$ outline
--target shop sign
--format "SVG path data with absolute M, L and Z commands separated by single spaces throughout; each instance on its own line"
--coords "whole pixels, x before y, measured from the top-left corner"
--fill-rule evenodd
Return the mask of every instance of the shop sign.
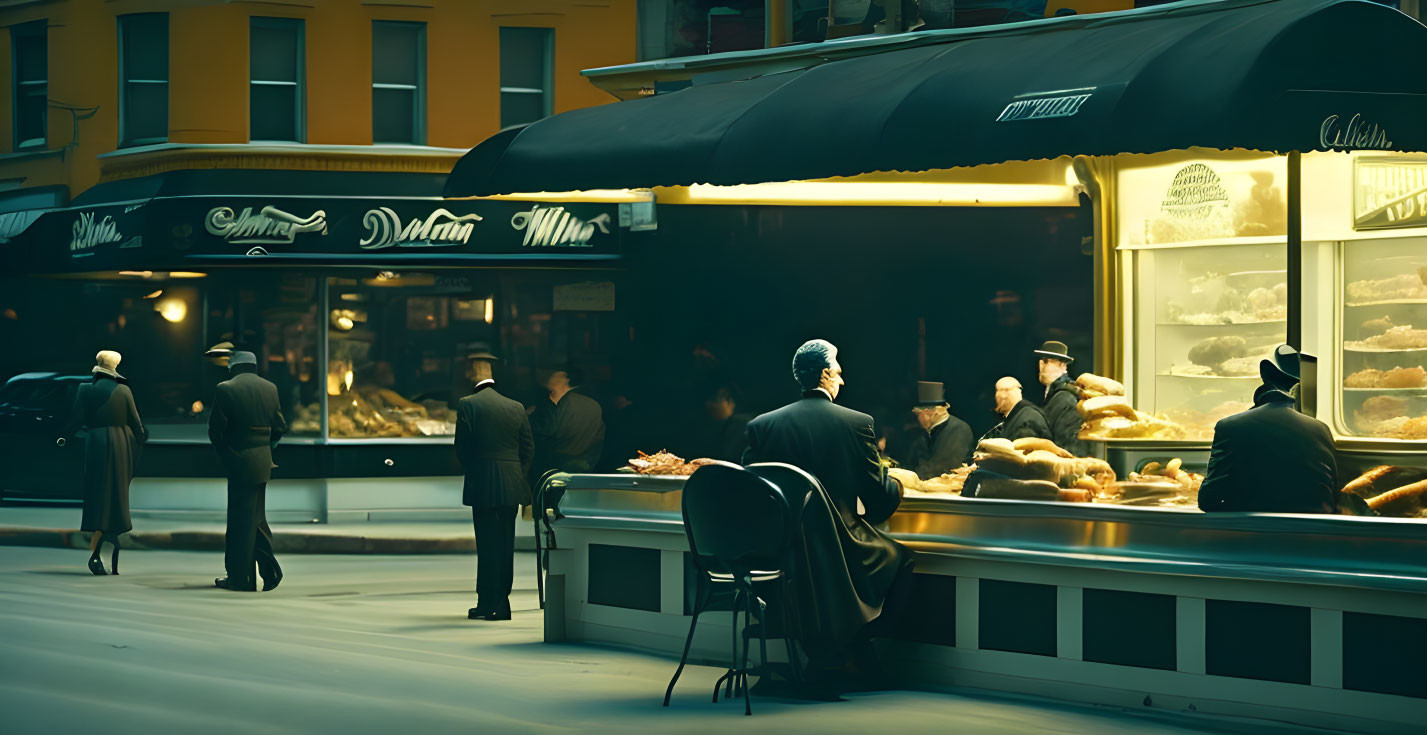
M 1417 162 L 1387 159 L 1360 159 L 1355 162 L 1353 195 L 1354 199 L 1353 217 L 1355 230 L 1427 227 L 1427 161 Z
M 1092 96 L 1094 88 L 1076 89 L 1037 93 L 1016 98 L 1007 105 L 996 119 L 997 122 L 1004 122 L 1071 117 L 1077 114 L 1085 102 Z
M 456 215 L 443 208 L 438 208 L 424 218 L 411 218 L 403 225 L 401 217 L 389 207 L 380 207 L 366 211 L 362 221 L 368 233 L 358 244 L 362 249 L 371 250 L 385 249 L 393 246 L 406 247 L 441 247 L 467 244 L 474 228 L 474 224 L 484 218 L 476 214 Z
M 121 241 L 123 238 L 111 215 L 98 218 L 94 212 L 81 212 L 72 227 L 69 251 L 76 257 L 89 254 L 91 250 L 99 245 Z
M 1325 149 L 1348 150 L 1392 150 L 1392 142 L 1387 136 L 1387 131 L 1377 124 L 1369 122 L 1359 114 L 1354 114 L 1345 121 L 1338 115 L 1329 115 L 1320 126 L 1320 146 Z
M 327 222 L 325 212 L 320 210 L 305 218 L 290 214 L 273 206 L 265 206 L 255 214 L 252 207 L 245 207 L 240 214 L 235 215 L 234 210 L 228 207 L 216 207 L 210 210 L 205 219 L 205 228 L 210 234 L 223 238 L 226 242 L 237 245 L 271 245 L 292 244 L 298 234 L 309 232 L 327 233 Z M 260 247 L 255 247 L 248 251 L 248 255 L 265 255 L 267 251 Z
M 610 234 L 610 215 L 606 212 L 587 220 L 577 217 L 560 205 L 552 207 L 536 205 L 530 209 L 516 213 L 511 219 L 512 229 L 525 232 L 521 247 L 557 247 L 580 248 L 591 246 L 590 239 L 597 233 Z
M 1229 204 L 1229 198 L 1221 179 L 1213 169 L 1202 163 L 1195 163 L 1184 167 L 1176 173 L 1162 203 L 1162 209 L 1165 213 L 1180 219 L 1202 220 L 1212 217 L 1219 209 L 1226 209 Z

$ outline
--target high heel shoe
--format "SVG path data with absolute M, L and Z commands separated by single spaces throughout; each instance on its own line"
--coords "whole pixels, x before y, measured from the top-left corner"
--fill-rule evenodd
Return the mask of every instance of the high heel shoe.
M 96 550 L 95 554 L 91 556 L 88 562 L 88 567 L 92 574 L 99 576 L 107 575 L 107 573 L 100 559 Z
M 115 542 L 111 554 L 110 574 L 115 575 L 119 574 L 117 561 L 119 556 L 120 546 Z

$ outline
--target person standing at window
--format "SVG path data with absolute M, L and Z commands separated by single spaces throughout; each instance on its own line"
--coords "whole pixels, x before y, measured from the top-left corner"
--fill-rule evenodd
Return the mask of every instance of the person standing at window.
M 81 530 L 93 532 L 88 567 L 94 575 L 118 574 L 119 537 L 132 529 L 129 507 L 129 486 L 135 470 L 140 444 L 148 439 L 130 390 L 117 370 L 122 357 L 118 352 L 106 350 L 97 353 L 92 382 L 82 385 L 76 394 L 67 435 L 82 430 L 84 441 L 84 498 Z M 106 571 L 99 557 L 103 539 L 113 545 L 110 569 Z M 66 441 L 62 435 L 58 442 L 62 446 Z
M 1045 396 L 1041 407 L 1050 430 L 1049 440 L 1078 457 L 1088 455 L 1087 447 L 1078 437 L 1083 422 L 1078 410 L 1079 392 L 1076 384 L 1069 374 L 1069 366 L 1075 359 L 1068 354 L 1068 348 L 1062 341 L 1046 341 L 1039 350 L 1033 351 L 1038 357 L 1038 374 L 1041 384 L 1045 386 Z
M 228 476 L 228 509 L 225 539 L 225 566 L 228 576 L 215 580 L 215 587 L 236 591 L 256 591 L 254 561 L 264 581 L 263 591 L 275 589 L 282 579 L 282 572 L 273 552 L 270 529 L 265 517 L 265 490 L 274 466 L 272 452 L 287 429 L 276 386 L 257 374 L 257 357 L 248 351 L 232 351 L 228 360 L 232 378 L 218 385 L 209 421 L 209 435 Z
M 471 507 L 477 552 L 477 606 L 468 610 L 468 618 L 491 621 L 511 619 L 510 594 L 513 586 L 515 521 L 518 505 L 531 503 L 530 489 L 526 478 L 534 456 L 534 441 L 529 421 L 521 404 L 496 392 L 492 363 L 497 359 L 485 345 L 477 345 L 469 357 L 473 361 L 472 376 L 476 382 L 473 394 L 458 401 L 455 440 L 457 456 L 464 470 L 463 504 Z

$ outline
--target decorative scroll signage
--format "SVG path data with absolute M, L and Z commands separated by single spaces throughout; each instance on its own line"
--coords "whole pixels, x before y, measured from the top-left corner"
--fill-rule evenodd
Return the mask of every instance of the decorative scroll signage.
M 475 227 L 483 218 L 479 214 L 456 215 L 443 208 L 438 208 L 424 218 L 410 218 L 404 226 L 401 217 L 389 207 L 381 207 L 367 211 L 363 217 L 363 223 L 367 229 L 367 236 L 358 243 L 360 248 L 370 250 L 382 249 L 394 246 L 407 247 L 439 247 L 467 244 Z
M 1345 119 L 1337 115 L 1330 115 L 1320 124 L 1320 146 L 1325 149 L 1334 150 L 1392 150 L 1393 145 L 1386 132 L 1380 125 L 1368 121 L 1359 114 L 1354 114 Z
M 123 239 L 112 216 L 104 216 L 100 218 L 92 211 L 79 214 L 72 227 L 72 235 L 69 245 L 69 249 L 72 255 L 85 251 L 89 251 L 99 245 L 122 241 Z
M 567 247 L 578 248 L 589 247 L 597 229 L 602 234 L 610 234 L 610 213 L 603 213 L 587 220 L 574 215 L 563 206 L 554 207 L 537 205 L 526 211 L 517 213 L 511 217 L 511 225 L 515 230 L 525 232 L 521 247 Z
M 1085 102 L 1092 97 L 1095 87 L 1022 95 L 1013 99 L 1003 110 L 997 118 L 996 122 L 1005 122 L 1072 117 L 1077 114 Z
M 234 210 L 228 207 L 215 207 L 208 212 L 204 222 L 206 231 L 232 244 L 257 246 L 250 249 L 248 255 L 268 255 L 263 245 L 291 245 L 300 233 L 317 232 L 327 235 L 327 223 L 325 211 L 319 210 L 305 218 L 288 213 L 274 206 L 264 206 L 255 214 L 252 207 L 244 207 L 240 214 L 235 215 Z
M 1355 230 L 1386 229 L 1427 227 L 1427 162 L 1388 158 L 1361 158 L 1355 161 L 1353 185 L 1353 225 Z

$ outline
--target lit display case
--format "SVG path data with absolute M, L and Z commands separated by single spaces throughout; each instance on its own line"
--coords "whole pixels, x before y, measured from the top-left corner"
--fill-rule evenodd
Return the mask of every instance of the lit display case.
M 1289 304 L 1286 263 L 1286 201 L 1282 185 L 1286 171 L 1282 159 L 1271 157 L 1226 157 L 1221 159 L 1186 159 L 1182 154 L 1175 159 L 1146 157 L 1148 165 L 1124 168 L 1119 177 L 1120 228 L 1118 244 L 1126 305 L 1120 334 L 1125 340 L 1126 382 L 1138 419 L 1103 432 L 1105 439 L 1140 439 L 1209 443 L 1217 420 L 1249 408 L 1258 381 L 1258 363 L 1285 339 Z M 1100 428 L 1092 423 L 1087 430 L 1093 438 Z
M 1341 415 L 1337 418 L 1342 434 L 1382 439 L 1427 440 L 1427 236 L 1346 242 L 1341 247 L 1343 286 L 1341 297 Z

